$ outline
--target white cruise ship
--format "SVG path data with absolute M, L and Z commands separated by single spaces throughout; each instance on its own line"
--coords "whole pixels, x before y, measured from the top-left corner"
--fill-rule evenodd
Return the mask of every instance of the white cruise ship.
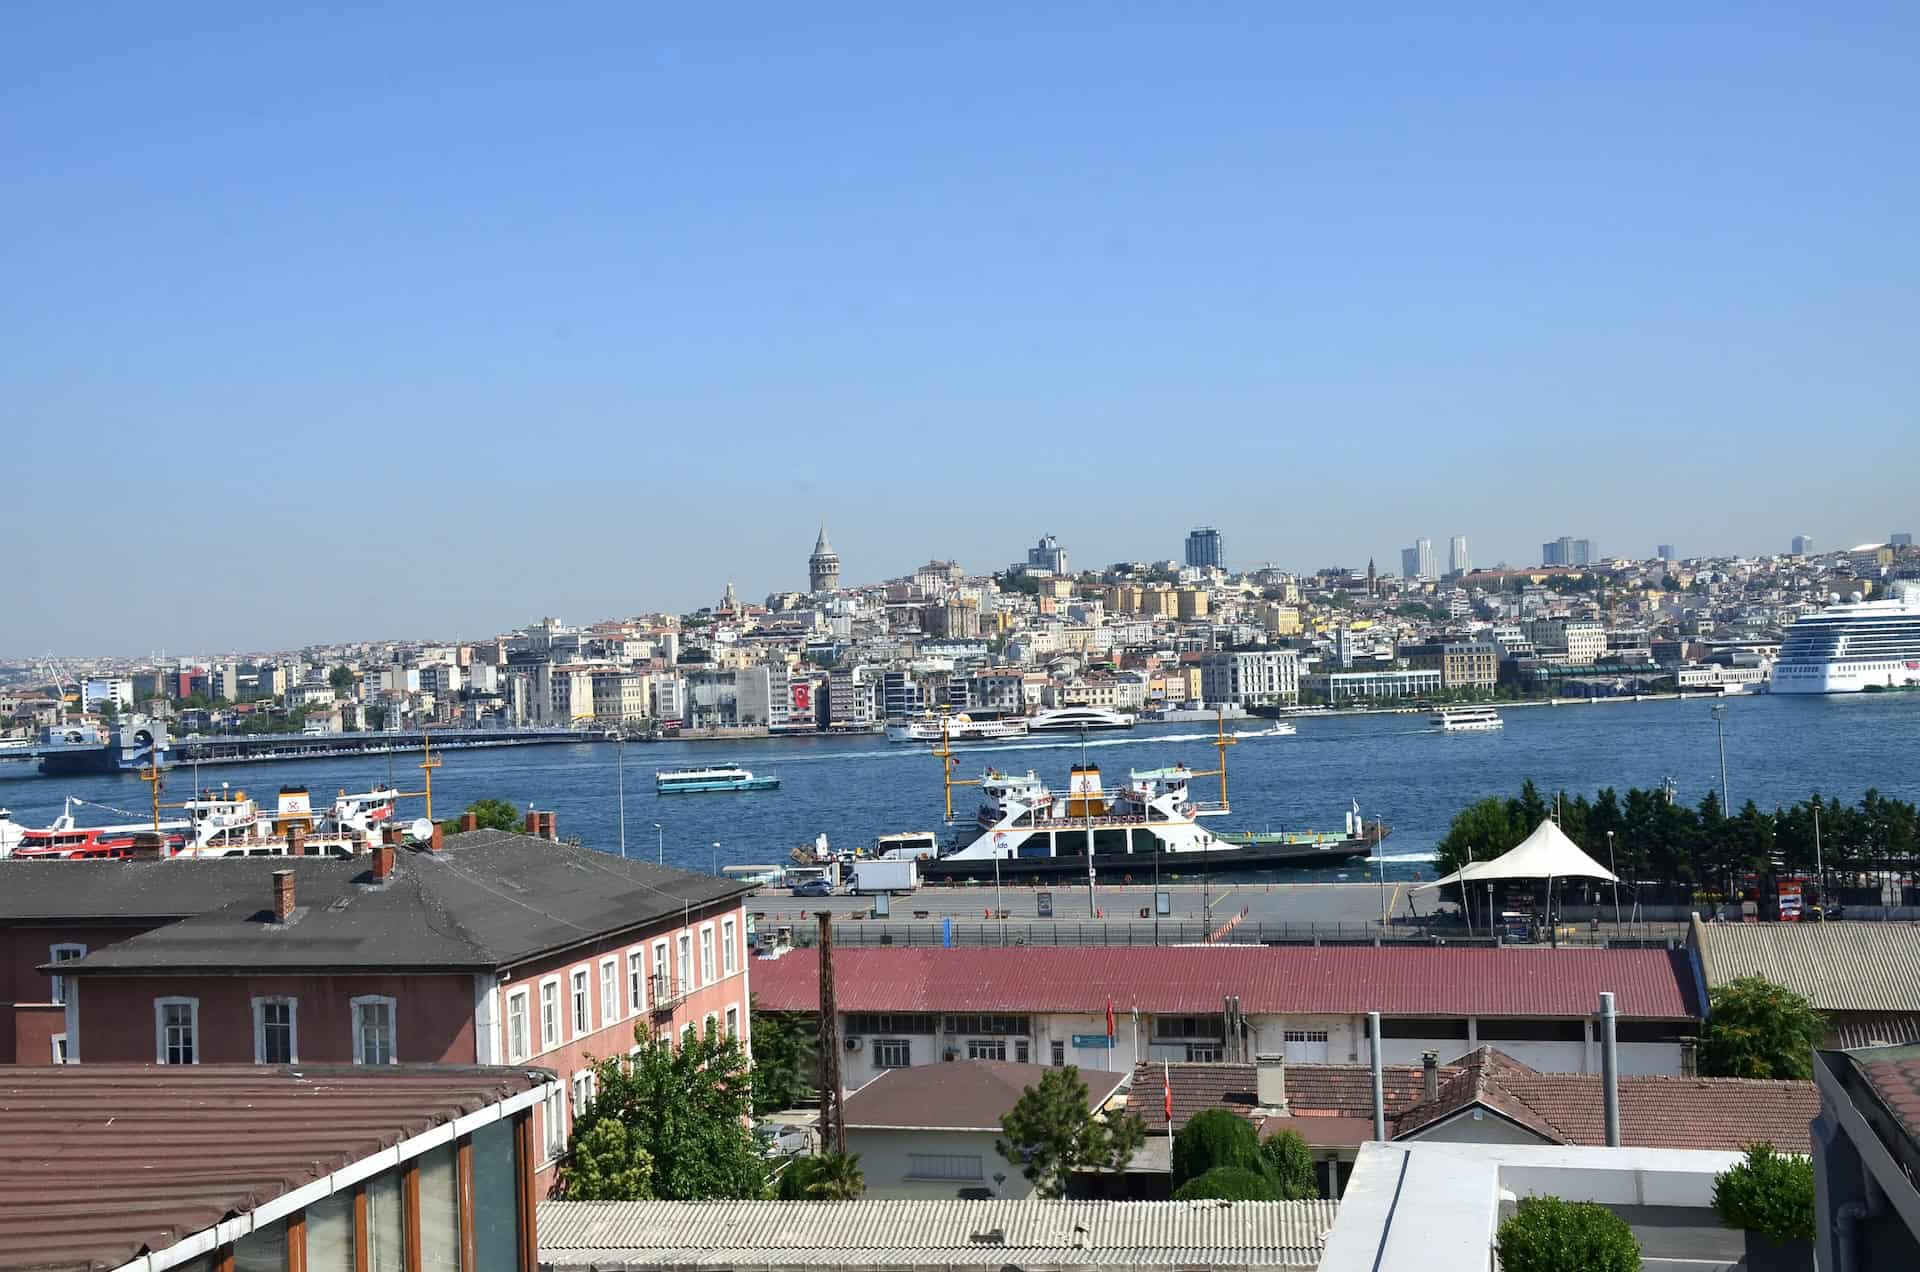
M 1771 693 L 1810 694 L 1853 692 L 1920 685 L 1920 586 L 1896 583 L 1891 599 L 1876 601 L 1852 600 L 1800 618 L 1788 627 L 1772 674 Z

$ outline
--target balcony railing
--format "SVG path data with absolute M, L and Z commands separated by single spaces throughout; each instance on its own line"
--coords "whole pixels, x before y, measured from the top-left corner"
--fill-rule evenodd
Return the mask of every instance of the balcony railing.
M 660 1015 L 669 1014 L 687 997 L 687 986 L 684 978 L 676 978 L 666 973 L 655 973 L 650 979 L 650 990 L 653 1012 Z

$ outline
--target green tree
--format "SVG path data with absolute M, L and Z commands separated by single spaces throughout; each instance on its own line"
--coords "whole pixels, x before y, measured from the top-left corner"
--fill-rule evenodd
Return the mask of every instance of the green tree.
M 1593 1202 L 1569 1202 L 1555 1196 L 1521 1198 L 1513 1215 L 1501 1224 L 1495 1237 L 1500 1265 L 1504 1272 L 1639 1272 L 1642 1266 L 1641 1249 L 1628 1224 L 1605 1207 Z
M 120 713 L 119 705 L 116 700 L 110 697 L 106 697 L 99 700 L 96 705 L 96 713 L 102 721 L 110 725 L 117 723 Z
M 1264 1173 L 1273 1184 L 1275 1196 L 1281 1200 L 1313 1199 L 1320 1196 L 1319 1184 L 1310 1147 L 1296 1131 L 1282 1130 L 1260 1143 L 1260 1153 L 1265 1168 Z
M 576 1135 L 559 1187 L 562 1198 L 569 1201 L 638 1200 L 651 1197 L 652 1159 L 624 1123 L 615 1118 L 603 1118 L 591 1124 L 586 1133 Z
M 1216 1108 L 1203 1111 L 1188 1121 L 1175 1136 L 1171 1149 L 1172 1181 L 1175 1187 L 1217 1168 L 1236 1168 L 1260 1174 L 1264 1166 L 1256 1131 L 1248 1120 L 1225 1109 Z
M 1806 997 L 1756 975 L 1735 979 L 1709 993 L 1709 1015 L 1700 1050 L 1700 1068 L 1708 1076 L 1772 1079 L 1810 1080 L 1813 1050 L 1825 1037 L 1827 1023 Z
M 1454 817 L 1447 834 L 1437 846 L 1437 869 L 1440 875 L 1451 874 L 1472 860 L 1485 861 L 1519 844 L 1534 827 L 1522 823 L 1513 802 L 1495 797 L 1487 797 L 1469 805 Z
M 1258 1201 L 1275 1200 L 1272 1182 L 1261 1173 L 1242 1167 L 1222 1166 L 1212 1168 L 1184 1182 L 1173 1190 L 1172 1199 L 1178 1201 L 1209 1199 Z
M 1757 1233 L 1778 1244 L 1812 1239 L 1816 1232 L 1814 1172 L 1810 1158 L 1779 1154 L 1770 1143 L 1747 1145 L 1745 1160 L 1716 1177 L 1713 1199 L 1715 1209 L 1726 1226 Z
M 1012 1110 L 1000 1119 L 1003 1138 L 996 1141 L 996 1151 L 1009 1162 L 1020 1166 L 1023 1174 L 1043 1197 L 1058 1198 L 1065 1194 L 1068 1177 L 1079 1170 L 1121 1171 L 1144 1140 L 1145 1126 L 1139 1117 L 1125 1113 L 1105 1118 L 1092 1109 L 1089 1089 L 1073 1065 L 1045 1072 L 1038 1083 L 1026 1088 Z
M 858 1155 L 829 1152 L 817 1156 L 798 1158 L 790 1164 L 780 1179 L 779 1198 L 783 1200 L 848 1200 L 860 1198 L 865 1190 L 865 1182 Z
M 343 664 L 332 669 L 329 675 L 329 684 L 337 696 L 344 697 L 349 696 L 354 687 L 356 678 L 352 670 Z
M 562 1171 L 562 1191 L 573 1166 L 573 1154 L 601 1121 L 618 1120 L 626 1128 L 629 1155 L 644 1150 L 651 1163 L 651 1193 L 662 1200 L 759 1199 L 766 1194 L 766 1169 L 747 1121 L 751 1104 L 751 1076 L 741 1043 L 710 1025 L 704 1034 L 686 1036 L 678 1047 L 648 1038 L 645 1026 L 636 1026 L 635 1037 L 641 1048 L 629 1061 L 607 1060 L 595 1064 L 598 1093 L 585 1112 L 576 1119 Z
M 447 834 L 460 831 L 462 818 L 467 814 L 473 814 L 477 820 L 477 829 L 491 829 L 511 831 L 523 829 L 525 823 L 523 815 L 515 805 L 508 801 L 488 798 L 474 801 L 467 806 L 461 817 L 450 818 L 442 823 L 442 828 Z
M 764 1012 L 755 1005 L 750 1008 L 754 1063 L 753 1085 L 755 1113 L 762 1116 L 783 1110 L 803 1107 L 816 1099 L 817 1032 L 809 1019 L 798 1014 Z

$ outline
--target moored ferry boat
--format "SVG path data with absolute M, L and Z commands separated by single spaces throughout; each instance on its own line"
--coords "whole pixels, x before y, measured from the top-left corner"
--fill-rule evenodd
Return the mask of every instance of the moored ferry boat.
M 680 770 L 660 770 L 656 772 L 656 791 L 661 794 L 746 791 L 778 788 L 779 778 L 768 775 L 757 775 L 737 765 L 723 764 Z
M 1778 694 L 1823 694 L 1920 687 L 1920 585 L 1895 582 L 1891 598 L 1872 602 L 1855 598 L 1799 618 L 1787 627 L 1778 657 L 1773 666 L 1769 691 Z
M 1436 711 L 1430 721 L 1444 732 L 1471 732 L 1496 730 L 1503 727 L 1503 721 L 1493 707 L 1443 707 Z
M 886 735 L 891 742 L 936 742 L 944 739 L 950 742 L 973 742 L 1017 739 L 1026 736 L 1028 729 L 1027 721 L 1017 719 L 975 719 L 963 713 L 945 717 L 928 715 L 909 721 L 897 721 L 886 726 Z
M 929 880 L 991 880 L 1040 876 L 1077 877 L 1092 873 L 1110 879 L 1118 872 L 1138 880 L 1159 874 L 1162 878 L 1210 872 L 1341 862 L 1368 855 L 1385 831 L 1359 823 L 1351 813 L 1344 834 L 1307 832 L 1246 836 L 1237 841 L 1211 833 L 1199 819 L 1225 815 L 1225 805 L 1196 798 L 1190 783 L 1198 775 L 1183 766 L 1130 772 L 1120 790 L 1106 791 L 1098 765 L 1074 765 L 1067 790 L 1056 793 L 1034 775 L 990 775 L 982 780 L 983 802 L 972 841 L 929 860 L 919 845 L 906 850 L 921 858 L 921 874 Z

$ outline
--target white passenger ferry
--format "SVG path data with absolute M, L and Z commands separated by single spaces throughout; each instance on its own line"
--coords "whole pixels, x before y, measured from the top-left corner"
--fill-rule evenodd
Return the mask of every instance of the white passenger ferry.
M 1819 694 L 1920 687 L 1920 584 L 1895 583 L 1890 599 L 1864 602 L 1856 592 L 1850 600 L 1804 616 L 1789 625 L 1772 672 L 1770 692 L 1781 694 Z
M 778 788 L 779 778 L 769 775 L 758 776 L 746 769 L 729 763 L 690 769 L 656 771 L 656 790 L 661 794 L 748 791 Z
M 940 742 L 943 738 L 950 742 L 974 742 L 1018 739 L 1026 736 L 1028 729 L 1025 721 L 1018 719 L 975 719 L 963 713 L 945 717 L 928 715 L 909 721 L 899 721 L 886 726 L 886 735 L 891 742 Z
M 1503 727 L 1504 721 L 1492 707 L 1456 707 L 1438 709 L 1430 721 L 1443 732 L 1473 732 L 1497 730 Z

